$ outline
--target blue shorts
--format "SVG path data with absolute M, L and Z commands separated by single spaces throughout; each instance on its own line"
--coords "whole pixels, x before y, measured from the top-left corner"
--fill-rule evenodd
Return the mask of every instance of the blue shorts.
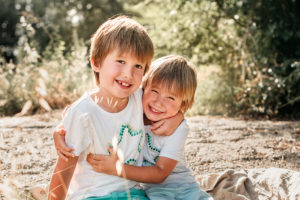
M 173 184 L 158 184 L 157 186 L 151 187 L 146 190 L 145 191 L 150 200 L 155 200 L 209 200 L 213 199 L 209 194 L 204 191 L 202 191 L 197 183 L 185 184 L 175 183 Z
M 134 188 L 133 188 L 128 191 L 116 192 L 114 192 L 108 195 L 100 197 L 89 197 L 83 200 L 149 200 L 146 195 L 144 191 L 142 190 L 138 190 Z

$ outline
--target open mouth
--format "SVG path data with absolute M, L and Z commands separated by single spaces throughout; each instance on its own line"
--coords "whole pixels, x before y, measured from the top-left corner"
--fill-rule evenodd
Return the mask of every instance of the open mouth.
M 131 84 L 118 80 L 116 82 L 123 88 L 128 88 L 132 85 Z
M 149 106 L 149 110 L 154 113 L 157 114 L 163 113 L 162 112 L 158 110 L 151 106 Z

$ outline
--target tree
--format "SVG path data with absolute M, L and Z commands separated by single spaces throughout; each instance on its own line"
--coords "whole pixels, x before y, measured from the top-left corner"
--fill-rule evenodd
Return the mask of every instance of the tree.
M 266 1 L 236 0 L 227 1 L 223 0 L 213 0 L 209 1 L 193 0 L 188 1 L 180 0 L 159 1 L 155 0 L 148 0 L 140 4 L 135 10 L 143 10 L 142 14 L 148 21 L 151 35 L 156 46 L 157 56 L 173 53 L 181 54 L 191 58 L 194 63 L 207 65 L 214 64 L 221 66 L 223 73 L 223 82 L 221 86 L 231 88 L 227 90 L 218 90 L 224 94 L 215 95 L 216 99 L 228 101 L 232 95 L 231 111 L 241 113 L 249 113 L 273 116 L 280 115 L 292 115 L 300 118 L 299 108 L 300 104 L 300 78 L 299 74 L 300 42 L 300 2 L 293 0 Z
M 59 41 L 64 41 L 66 47 L 65 52 L 69 51 L 73 45 L 74 41 L 73 42 L 74 31 L 77 37 L 80 38 L 84 41 L 88 41 L 92 33 L 97 29 L 100 24 L 108 18 L 116 14 L 125 13 L 122 3 L 116 0 L 99 0 L 95 1 L 91 0 L 82 1 L 78 0 L 33 0 L 29 1 L 17 0 L 8 1 L 0 0 L 1 5 L 0 12 L 0 27 L 1 33 L 0 42 L 1 52 L 9 53 L 4 49 L 9 49 L 11 53 L 12 53 L 18 44 L 22 46 L 24 41 L 19 41 L 19 39 L 24 33 L 29 41 L 35 41 L 31 43 L 41 54 L 50 43 L 59 43 Z M 23 16 L 29 28 L 33 29 L 33 35 L 27 35 L 26 31 L 18 31 L 18 27 L 22 23 L 20 22 L 21 16 Z

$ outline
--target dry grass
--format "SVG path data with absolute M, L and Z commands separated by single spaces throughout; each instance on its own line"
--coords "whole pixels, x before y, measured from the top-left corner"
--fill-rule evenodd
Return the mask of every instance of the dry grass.
M 88 66 L 87 48 L 83 45 L 81 45 L 76 48 L 68 55 L 63 55 L 63 43 L 57 47 L 57 52 L 52 52 L 51 57 L 45 58 L 37 57 L 40 59 L 30 59 L 26 57 L 17 64 L 5 63 L 4 60 L 0 60 L 0 115 L 11 115 L 18 112 L 21 115 L 31 113 L 35 113 L 39 111 L 49 111 L 53 109 L 62 108 L 74 101 L 84 92 L 89 88 L 93 87 L 92 71 Z M 28 55 L 32 55 L 34 50 L 29 48 Z
M 211 65 L 209 66 L 200 66 L 197 70 L 197 88 L 195 97 L 195 101 L 192 108 L 188 110 L 187 115 L 190 116 L 201 114 L 202 115 L 213 115 L 220 114 L 224 115 L 227 114 L 230 107 L 233 102 L 233 97 L 231 89 L 228 83 L 224 79 L 224 75 L 220 67 L 216 65 Z

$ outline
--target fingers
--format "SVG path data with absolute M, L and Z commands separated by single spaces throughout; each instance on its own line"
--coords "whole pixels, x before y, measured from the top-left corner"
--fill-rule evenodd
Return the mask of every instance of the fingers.
M 65 160 L 66 161 L 68 161 L 68 158 L 73 157 L 74 157 L 76 156 L 72 153 L 70 153 L 74 150 L 73 149 L 68 147 L 67 150 L 60 148 L 61 149 L 56 149 L 58 156 Z
M 87 159 L 86 159 L 89 164 L 93 166 L 94 165 L 98 165 L 96 164 L 100 161 L 98 161 L 94 159 L 93 160 L 92 154 L 88 154 L 87 157 Z
M 166 128 L 164 127 L 164 123 L 165 121 L 163 120 L 161 120 L 153 124 L 150 128 L 153 133 L 157 135 L 162 135 L 165 131 L 166 133 Z
M 68 157 L 67 157 L 62 153 L 58 150 L 57 151 L 58 156 L 67 162 L 68 162 Z
M 61 139 L 58 143 L 59 150 L 62 151 L 63 154 L 68 155 L 71 157 L 74 157 L 74 154 L 70 153 L 75 150 L 74 149 L 70 147 L 67 146 L 64 140 L 62 142 Z
M 156 129 L 152 131 L 154 134 L 164 136 L 169 136 L 174 132 L 169 128 L 165 124 Z
M 65 136 L 66 132 L 63 126 L 59 131 L 58 134 L 62 135 L 60 136 Z
M 150 126 L 150 128 L 152 131 L 157 129 L 163 125 L 164 121 L 165 120 L 162 120 L 158 121 L 154 123 Z
M 66 157 L 74 157 L 76 156 L 72 153 L 74 150 L 74 149 L 67 146 L 66 145 L 64 141 L 58 141 L 54 142 L 55 144 L 55 145 L 57 152 L 59 152 L 65 156 Z
M 100 168 L 98 167 L 101 166 L 102 163 L 105 158 L 105 157 L 101 155 L 91 154 L 92 153 L 88 154 L 86 159 L 89 164 L 95 169 L 96 169 Z
M 73 151 L 74 149 L 67 146 L 65 142 L 65 136 L 60 134 L 59 132 L 64 132 L 60 130 L 58 131 L 59 130 L 55 130 L 53 134 L 53 137 L 56 149 L 58 149 L 62 151 L 69 152 Z
M 65 136 L 66 132 L 63 124 L 59 124 L 55 129 L 53 135 L 58 134 L 60 135 Z
M 72 148 L 68 148 L 71 150 L 67 150 L 61 149 L 57 151 L 60 151 L 64 156 L 69 157 L 74 157 L 76 156 L 72 153 L 73 149 Z
M 63 126 L 61 123 L 54 131 L 53 136 L 53 138 L 56 150 L 57 150 L 57 154 L 62 158 L 67 161 L 67 159 L 65 158 L 74 157 L 76 156 L 72 153 L 74 149 L 70 147 L 67 146 L 65 142 L 65 131 L 63 128 L 62 130 Z
M 97 172 L 103 173 L 103 161 L 101 160 L 96 160 L 95 161 L 94 156 L 95 158 L 94 154 L 88 154 L 86 159 L 89 164 L 90 164 L 94 171 L 95 170 Z M 95 157 L 97 158 L 99 157 L 97 156 Z
M 163 128 L 160 127 L 151 131 L 156 135 L 163 135 L 164 133 L 164 132 Z
M 87 157 L 91 159 L 96 161 L 100 161 L 105 159 L 105 155 L 99 154 L 94 154 L 90 153 L 90 155 L 89 153 Z
M 115 153 L 112 146 L 108 146 L 107 150 L 109 154 L 110 155 L 114 156 L 115 154 Z

